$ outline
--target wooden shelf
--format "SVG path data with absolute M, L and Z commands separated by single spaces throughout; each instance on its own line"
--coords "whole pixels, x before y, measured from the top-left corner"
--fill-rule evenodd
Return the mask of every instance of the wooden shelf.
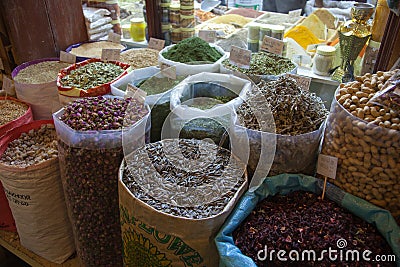
M 76 256 L 68 260 L 62 264 L 58 264 L 50 262 L 47 260 L 33 253 L 25 248 L 21 246 L 18 235 L 17 233 L 14 233 L 0 230 L 0 245 L 33 267 L 79 267 L 80 265 L 77 257 Z

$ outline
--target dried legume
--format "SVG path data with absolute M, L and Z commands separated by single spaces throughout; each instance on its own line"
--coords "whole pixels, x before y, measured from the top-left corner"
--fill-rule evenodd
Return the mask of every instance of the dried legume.
M 129 64 L 133 69 L 146 68 L 144 67 L 157 66 L 158 64 L 158 57 L 159 51 L 152 49 L 146 48 L 143 48 L 139 49 L 131 49 L 123 52 L 120 56 L 120 61 L 124 63 Z
M 20 117 L 26 113 L 29 107 L 25 104 L 18 102 L 5 99 L 7 100 L 1 100 L 0 103 L 0 126 L 4 125 Z

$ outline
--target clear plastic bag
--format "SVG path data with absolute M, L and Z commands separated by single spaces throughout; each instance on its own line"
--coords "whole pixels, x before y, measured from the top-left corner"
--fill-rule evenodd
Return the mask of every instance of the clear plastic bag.
M 369 100 L 370 103 L 389 108 L 390 109 L 395 111 L 396 112 L 400 113 L 400 70 L 398 70 L 384 85 L 380 91 L 375 96 Z

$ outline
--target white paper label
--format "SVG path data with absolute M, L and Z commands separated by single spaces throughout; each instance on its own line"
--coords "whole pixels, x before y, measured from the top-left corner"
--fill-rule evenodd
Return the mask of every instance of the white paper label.
M 102 54 L 101 59 L 104 61 L 118 61 L 120 57 L 120 49 L 102 49 Z
M 110 32 L 108 35 L 108 41 L 110 41 L 116 43 L 120 43 L 121 41 L 121 35 L 119 34 L 113 33 L 115 32 Z
M 148 48 L 160 51 L 161 50 L 163 49 L 165 44 L 165 40 L 157 39 L 158 38 L 153 38 L 151 37 L 149 41 Z
M 302 9 L 297 9 L 295 10 L 289 11 L 288 16 L 289 14 L 289 17 L 293 18 L 300 17 L 302 12 Z
M 176 78 L 176 68 L 175 66 L 171 66 L 167 64 L 163 63 L 160 63 L 160 66 L 161 72 L 164 76 L 175 80 Z
M 335 157 L 322 154 L 320 154 L 318 158 L 317 168 L 317 172 L 325 177 L 331 178 L 334 179 L 336 178 L 336 172 L 337 168 L 338 158 Z
M 312 79 L 312 78 L 299 75 L 295 74 L 286 74 L 286 76 L 292 78 L 296 80 L 297 84 L 301 89 L 305 91 L 309 91 L 310 86 Z
M 268 36 L 264 36 L 263 41 L 261 46 L 261 50 L 265 51 L 279 55 L 282 55 L 283 50 L 284 46 L 284 42 L 275 38 L 270 37 Z
M 4 67 L 2 59 L 0 57 L 0 70 L 4 70 Z
M 239 47 L 235 46 L 231 46 L 230 56 L 229 59 L 230 63 L 236 65 L 241 68 L 249 69 L 250 67 L 251 55 L 251 51 L 249 50 L 243 49 Z
M 128 84 L 127 87 L 127 96 L 131 97 L 141 102 L 142 103 L 144 103 L 147 95 L 147 93 L 139 88 L 131 84 Z
M 63 62 L 69 63 L 73 64 L 76 63 L 76 55 L 64 51 L 60 51 L 60 61 Z
M 214 30 L 200 30 L 198 34 L 199 37 L 205 41 L 209 43 L 214 43 L 216 39 L 216 31 Z

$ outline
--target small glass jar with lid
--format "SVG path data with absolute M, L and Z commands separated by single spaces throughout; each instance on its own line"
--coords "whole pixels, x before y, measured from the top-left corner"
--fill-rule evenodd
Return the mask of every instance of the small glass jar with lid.
M 270 25 L 261 25 L 259 29 L 259 41 L 262 42 L 264 38 L 264 36 L 271 36 L 271 30 Z
M 130 30 L 131 36 L 131 38 L 136 42 L 140 42 L 145 41 L 146 35 L 146 23 L 144 20 L 144 18 L 133 18 L 130 20 L 131 24 Z
M 181 41 L 181 28 L 176 28 L 172 27 L 171 34 L 171 42 L 175 44 Z
M 161 19 L 161 23 L 169 23 L 170 9 L 170 3 L 162 3 L 160 4 L 162 13 Z
M 325 76 L 329 76 L 329 71 L 332 69 L 335 56 L 336 48 L 332 46 L 322 45 L 317 47 L 315 56 L 314 56 L 312 69 L 315 74 Z
M 180 6 L 178 5 L 171 5 L 169 11 L 169 22 L 173 25 L 179 25 L 180 21 Z
M 196 36 L 195 35 L 195 28 L 181 28 L 181 40 L 182 40 Z
M 272 37 L 279 40 L 283 40 L 284 33 L 285 27 L 280 25 L 273 25 L 275 26 L 271 28 L 271 37 Z
M 195 19 L 194 15 L 192 15 L 188 16 L 180 15 L 180 27 L 185 28 L 194 28 L 195 26 Z
M 195 15 L 194 14 L 194 6 L 187 6 L 181 5 L 180 8 L 180 15 L 187 16 Z
M 257 24 L 251 24 L 247 26 L 248 28 L 248 39 L 253 40 L 258 40 L 259 38 L 260 26 Z

